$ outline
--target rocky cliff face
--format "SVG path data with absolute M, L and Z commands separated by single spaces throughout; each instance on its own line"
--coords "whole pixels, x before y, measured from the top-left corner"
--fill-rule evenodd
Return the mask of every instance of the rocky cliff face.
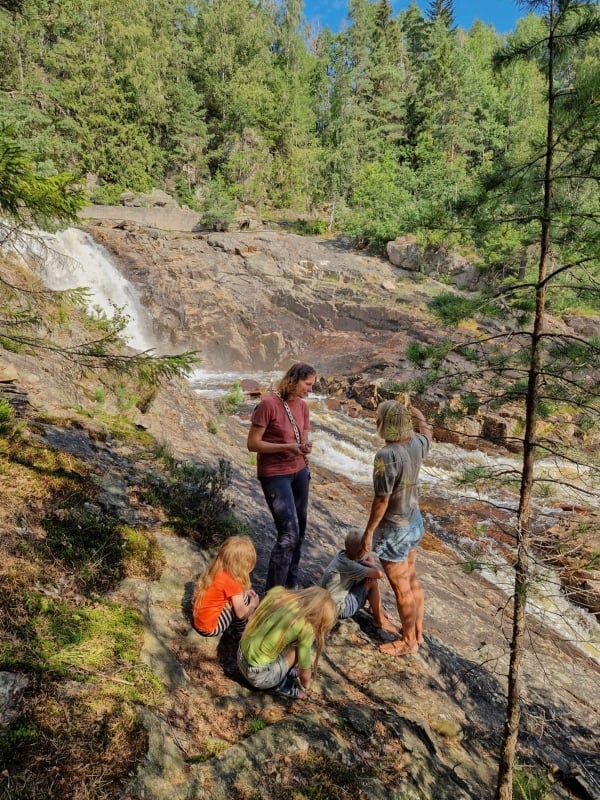
M 424 278 L 424 272 L 456 278 L 462 287 L 469 273 L 468 265 L 451 254 L 438 253 L 425 259 L 414 244 L 405 241 L 390 243 L 391 260 L 360 254 L 340 240 L 303 237 L 278 231 L 262 231 L 210 234 L 166 231 L 125 220 L 98 222 L 86 228 L 96 241 L 106 247 L 140 291 L 152 319 L 156 337 L 173 351 L 198 350 L 206 370 L 280 370 L 296 359 L 314 364 L 322 378 L 322 388 L 356 411 L 375 408 L 383 385 L 411 380 L 417 374 L 404 355 L 409 342 L 432 345 L 444 338 L 463 344 L 473 338 L 473 330 L 461 327 L 445 328 L 436 323 L 427 308 L 427 300 L 446 286 Z M 481 446 L 481 441 L 519 450 L 520 412 L 508 407 L 494 412 L 486 405 L 469 417 L 436 426 L 435 439 L 471 448 Z M 429 415 L 459 399 L 462 386 L 454 399 L 430 388 L 416 401 Z M 584 431 L 567 418 L 561 422 L 565 436 L 586 439 L 587 446 L 596 447 L 600 438 L 599 431 Z M 512 331 L 516 322 L 508 318 L 481 323 L 478 332 L 493 336 Z M 577 332 L 594 325 L 589 319 L 572 318 L 573 331 Z M 455 366 L 464 376 L 473 371 L 471 366 L 455 354 Z M 567 330 L 563 322 L 553 321 L 555 331 Z M 468 389 L 477 393 L 477 383 Z

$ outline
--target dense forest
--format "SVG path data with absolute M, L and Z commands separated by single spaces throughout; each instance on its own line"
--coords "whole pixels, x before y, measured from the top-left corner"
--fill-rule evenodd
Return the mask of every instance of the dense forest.
M 518 163 L 534 159 L 546 127 L 544 65 L 539 58 L 495 70 L 492 57 L 499 47 L 544 39 L 544 15 L 529 13 L 508 37 L 502 37 L 490 26 L 476 21 L 469 32 L 455 25 L 452 0 L 431 0 L 423 12 L 414 2 L 395 16 L 388 0 L 348 0 L 348 25 L 338 33 L 310 29 L 304 21 L 302 0 L 204 0 L 192 5 L 182 0 L 141 0 L 132 6 L 109 0 L 5 0 L 0 5 L 0 118 L 4 130 L 37 156 L 41 175 L 66 171 L 86 180 L 92 202 L 115 203 L 123 190 L 144 191 L 153 186 L 166 189 L 192 208 L 224 214 L 237 203 L 252 205 L 265 217 L 274 209 L 290 209 L 307 217 L 313 227 L 333 226 L 374 247 L 400 234 L 416 234 L 423 244 L 460 245 L 488 265 L 523 262 L 531 237 L 521 223 L 532 181 L 531 177 L 502 200 L 503 225 L 478 225 L 478 187 Z M 598 61 L 598 41 L 572 50 L 566 81 Z M 587 191 L 575 179 L 568 188 L 569 196 Z M 582 199 L 596 211 L 597 199 L 588 195 Z

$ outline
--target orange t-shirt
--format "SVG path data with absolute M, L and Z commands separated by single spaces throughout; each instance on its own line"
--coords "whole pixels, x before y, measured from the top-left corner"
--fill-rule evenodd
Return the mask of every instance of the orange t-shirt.
M 224 570 L 216 575 L 213 582 L 206 590 L 199 608 L 194 610 L 194 628 L 205 633 L 210 633 L 216 628 L 219 616 L 232 596 L 243 594 L 244 590 L 241 584 Z

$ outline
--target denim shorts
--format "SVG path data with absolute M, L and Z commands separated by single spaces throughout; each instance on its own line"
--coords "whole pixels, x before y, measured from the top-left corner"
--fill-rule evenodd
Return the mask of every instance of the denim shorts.
M 272 688 L 280 683 L 286 676 L 290 668 L 284 652 L 283 651 L 274 662 L 256 666 L 249 665 L 242 653 L 241 648 L 238 648 L 237 659 L 238 668 L 245 679 L 254 687 L 262 690 Z
M 411 523 L 407 526 L 395 527 L 378 527 L 374 534 L 374 551 L 381 560 L 392 562 L 402 562 L 406 560 L 411 550 L 416 548 L 424 535 L 424 526 L 421 514 L 417 511 Z

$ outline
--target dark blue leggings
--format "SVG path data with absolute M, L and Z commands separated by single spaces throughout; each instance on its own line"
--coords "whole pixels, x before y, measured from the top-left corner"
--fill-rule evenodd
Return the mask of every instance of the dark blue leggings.
M 266 500 L 277 530 L 277 541 L 271 553 L 266 582 L 266 590 L 277 585 L 282 585 L 288 588 L 296 588 L 298 584 L 298 571 L 302 545 L 306 529 L 310 474 L 308 468 L 304 468 L 298 472 L 287 475 L 264 477 L 259 478 Z

